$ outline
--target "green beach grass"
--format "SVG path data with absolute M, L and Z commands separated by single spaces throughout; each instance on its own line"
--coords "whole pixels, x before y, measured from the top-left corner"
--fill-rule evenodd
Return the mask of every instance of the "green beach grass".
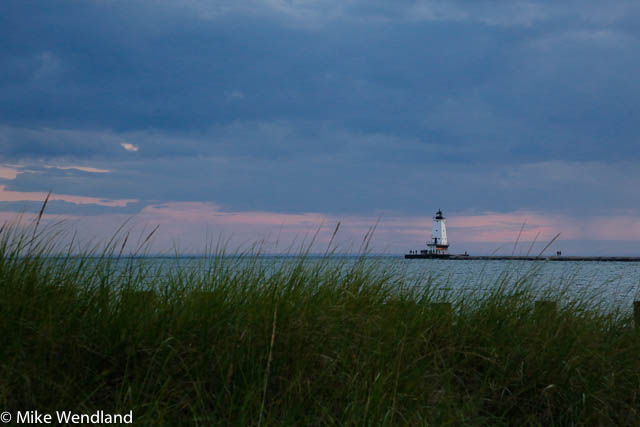
M 599 308 L 586 299 L 564 299 L 558 306 L 537 304 L 536 272 L 517 276 L 506 272 L 494 283 L 486 283 L 489 292 L 440 295 L 433 278 L 411 279 L 366 260 L 366 256 L 347 262 L 331 254 L 311 259 L 303 252 L 285 262 L 268 262 L 252 253 L 228 256 L 220 249 L 201 259 L 199 268 L 160 268 L 161 263 L 139 256 L 121 257 L 126 238 L 112 240 L 105 250 L 67 251 L 56 246 L 58 235 L 50 231 L 5 224 L 0 236 L 0 411 L 36 410 L 45 414 L 67 409 L 79 413 L 132 413 L 136 425 L 640 425 L 640 336 L 630 312 Z

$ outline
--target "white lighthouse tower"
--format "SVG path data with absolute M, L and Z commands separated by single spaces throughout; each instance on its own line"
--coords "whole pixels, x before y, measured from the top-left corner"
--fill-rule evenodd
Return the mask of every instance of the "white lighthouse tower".
M 428 248 L 427 252 L 431 254 L 442 255 L 446 255 L 448 252 L 448 243 L 445 224 L 446 220 L 441 210 L 438 211 L 433 219 L 431 238 L 427 243 Z

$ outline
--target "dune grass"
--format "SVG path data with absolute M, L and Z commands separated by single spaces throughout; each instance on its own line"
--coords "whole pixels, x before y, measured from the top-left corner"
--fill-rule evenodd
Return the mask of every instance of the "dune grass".
M 345 260 L 331 256 L 311 259 L 303 253 L 284 262 L 268 261 L 254 254 L 228 256 L 221 249 L 200 260 L 197 268 L 184 268 L 170 259 L 159 261 L 137 256 L 122 257 L 123 239 L 114 239 L 105 250 L 72 254 L 56 248 L 56 234 L 6 225 L 0 235 L 0 409 L 9 411 L 26 410 L 124 413 L 133 410 L 135 424 L 202 425 L 637 425 L 640 400 L 640 336 L 629 313 L 597 309 L 590 300 L 564 300 L 560 305 L 534 303 L 539 296 L 534 274 L 514 275 L 506 272 L 483 293 L 448 294 L 446 304 L 433 278 L 412 280 L 366 259 Z

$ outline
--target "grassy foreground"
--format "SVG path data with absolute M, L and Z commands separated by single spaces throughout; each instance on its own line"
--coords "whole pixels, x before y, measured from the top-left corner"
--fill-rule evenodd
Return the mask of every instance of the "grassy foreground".
M 203 259 L 199 273 L 192 269 L 160 269 L 146 259 L 118 257 L 122 242 L 112 242 L 104 253 L 52 258 L 52 238 L 5 225 L 0 235 L 0 411 L 22 410 L 126 413 L 133 410 L 135 424 L 196 425 L 591 425 L 638 425 L 640 418 L 640 334 L 634 329 L 631 314 L 589 309 L 585 301 L 564 301 L 557 310 L 535 306 L 533 278 L 503 276 L 488 294 L 450 296 L 452 306 L 433 303 L 441 300 L 429 278 L 417 284 L 366 261 L 344 264 L 330 257 L 311 262 L 303 255 L 285 264 L 270 264 L 253 257 L 213 256 Z

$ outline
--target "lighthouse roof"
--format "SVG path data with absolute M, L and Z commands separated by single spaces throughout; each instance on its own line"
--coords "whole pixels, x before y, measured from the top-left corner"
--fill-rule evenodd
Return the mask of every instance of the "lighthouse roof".
M 445 219 L 445 217 L 443 215 L 442 211 L 439 209 L 436 214 L 435 219 Z

